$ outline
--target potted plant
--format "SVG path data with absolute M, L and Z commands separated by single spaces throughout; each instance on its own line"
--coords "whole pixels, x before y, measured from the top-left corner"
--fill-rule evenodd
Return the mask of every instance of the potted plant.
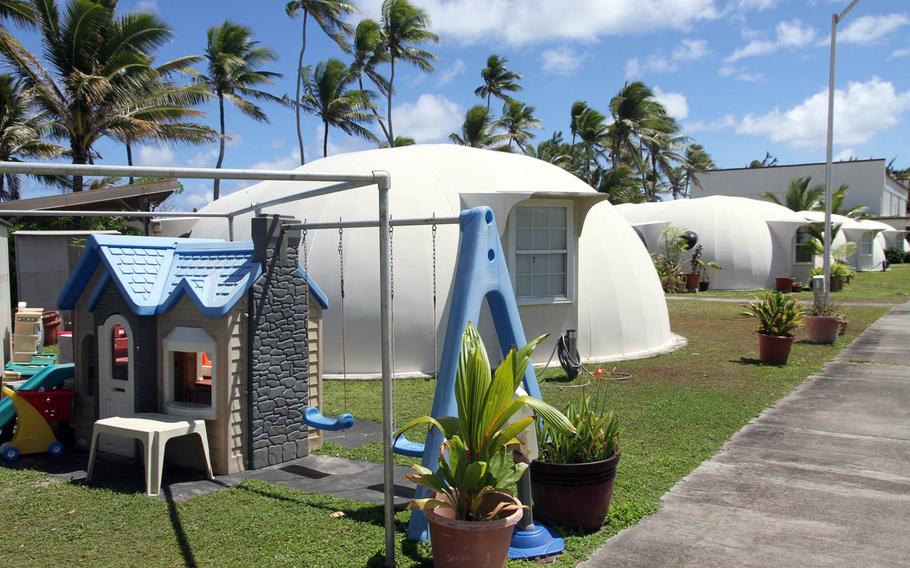
M 840 324 L 836 312 L 831 304 L 826 305 L 815 304 L 809 312 L 804 314 L 802 319 L 805 325 L 805 328 L 809 342 L 821 344 L 833 344 L 837 337 Z
M 740 314 L 745 317 L 756 317 L 759 321 L 758 327 L 760 360 L 764 363 L 778 365 L 786 364 L 794 340 L 793 331 L 801 324 L 801 308 L 795 299 L 779 291 L 772 291 L 746 305 L 745 310 Z
M 702 262 L 702 278 L 699 284 L 699 291 L 707 291 L 710 287 L 710 279 L 709 270 L 722 270 L 722 266 L 718 263 L 713 261 Z
M 538 426 L 539 457 L 531 463 L 530 472 L 535 516 L 559 526 L 575 530 L 596 531 L 603 525 L 611 501 L 615 476 L 620 457 L 618 421 L 611 412 L 605 412 L 602 394 L 594 404 L 586 394 L 578 401 L 567 406 L 564 412 L 577 431 L 569 434 L 554 429 L 545 424 Z
M 846 332 L 848 324 L 848 320 L 846 316 L 843 312 L 835 312 L 834 314 L 838 321 L 838 335 L 844 335 Z
M 792 292 L 797 293 L 799 293 L 803 291 L 804 285 L 802 282 L 796 281 L 793 284 L 792 288 Z
M 840 261 L 836 261 L 830 265 L 830 276 L 831 274 L 830 287 L 831 291 L 838 291 L 842 290 L 844 285 L 848 283 L 852 278 L 854 274 L 854 270 L 846 263 Z
M 794 281 L 795 283 L 795 278 L 788 276 L 783 277 L 775 277 L 775 289 L 780 292 L 787 293 L 792 292 Z
M 691 271 L 685 274 L 686 282 L 686 288 L 688 292 L 698 291 L 700 286 L 701 271 L 704 265 L 702 258 L 702 254 L 703 247 L 699 244 L 694 247 L 692 256 L 690 260 L 690 265 Z
M 524 507 L 514 496 L 513 488 L 529 465 L 514 461 L 508 447 L 516 442 L 516 438 L 536 420 L 528 414 L 520 417 L 519 412 L 529 408 L 555 432 L 570 433 L 574 428 L 565 416 L 553 407 L 531 396 L 516 396 L 533 350 L 546 336 L 540 337 L 520 349 L 512 348 L 492 375 L 486 352 L 476 328 L 469 323 L 463 335 L 455 383 L 458 416 L 436 418 L 425 416 L 414 419 L 395 433 L 396 437 L 413 428 L 423 425 L 438 428 L 444 436 L 444 443 L 440 447 L 437 472 L 416 464 L 407 479 L 432 491 L 433 497 L 411 501 L 409 508 L 423 510 L 429 524 L 435 567 L 502 567 L 505 563 L 514 526 L 520 521 Z
M 659 277 L 664 292 L 669 293 L 683 292 L 686 287 L 686 279 L 683 274 L 682 253 L 686 250 L 687 244 L 683 237 L 685 231 L 669 224 L 661 233 L 661 247 L 660 251 L 652 254 L 652 260 Z

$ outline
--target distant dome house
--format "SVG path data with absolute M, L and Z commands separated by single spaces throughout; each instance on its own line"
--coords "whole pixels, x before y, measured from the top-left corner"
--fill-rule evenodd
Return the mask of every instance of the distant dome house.
M 580 355 L 587 360 L 614 360 L 641 357 L 671 350 L 683 341 L 671 332 L 666 304 L 656 272 L 639 236 L 602 195 L 573 175 L 553 165 L 525 156 L 450 145 L 418 145 L 335 155 L 297 168 L 309 172 L 368 172 L 381 169 L 391 174 L 390 206 L 393 219 L 453 216 L 468 208 L 485 205 L 495 212 L 527 336 L 552 335 L 536 354 L 537 363 L 545 362 L 557 337 L 567 329 L 578 329 Z M 436 240 L 438 310 L 433 314 L 433 240 L 429 226 L 398 227 L 393 230 L 395 369 L 396 375 L 433 374 L 436 367 L 433 333 L 441 349 L 459 236 L 455 225 L 439 225 Z M 345 286 L 345 364 L 348 375 L 372 376 L 380 373 L 377 228 L 362 228 L 343 231 Z M 370 187 L 262 208 L 262 213 L 279 213 L 310 223 L 377 219 L 377 198 Z M 331 304 L 340 308 L 339 271 L 339 231 L 314 229 L 306 234 L 300 250 L 311 275 L 320 282 Z M 231 212 L 324 185 L 319 183 L 260 182 L 203 207 L 202 212 Z M 324 312 L 323 370 L 328 374 L 342 373 L 341 308 Z M 193 238 L 229 238 L 228 226 L 224 219 L 203 218 L 191 226 Z M 248 239 L 250 212 L 234 217 L 232 239 Z M 492 326 L 485 309 L 479 326 L 492 342 Z M 175 224 L 162 223 L 165 233 L 185 232 Z
M 711 272 L 711 289 L 753 289 L 773 287 L 777 276 L 787 275 L 795 271 L 803 260 L 800 256 L 800 245 L 796 241 L 797 229 L 810 224 L 804 217 L 778 204 L 749 198 L 722 196 L 707 197 L 638 204 L 625 204 L 614 207 L 616 212 L 639 231 L 652 253 L 661 250 L 660 232 L 663 227 L 670 225 L 695 232 L 703 249 L 704 259 L 718 262 L 723 269 Z

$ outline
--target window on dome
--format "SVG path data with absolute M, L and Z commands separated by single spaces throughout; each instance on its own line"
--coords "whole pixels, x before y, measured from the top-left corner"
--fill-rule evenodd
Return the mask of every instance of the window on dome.
M 520 300 L 557 300 L 569 298 L 570 285 L 572 240 L 571 229 L 571 203 L 561 202 L 549 203 L 542 202 L 516 207 L 513 225 L 514 275 L 516 295 Z

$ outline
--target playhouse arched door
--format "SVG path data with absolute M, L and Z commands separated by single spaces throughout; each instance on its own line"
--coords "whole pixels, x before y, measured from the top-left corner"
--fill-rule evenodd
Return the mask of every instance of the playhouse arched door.
M 119 315 L 111 315 L 98 330 L 99 354 L 98 377 L 99 419 L 115 416 L 126 416 L 134 413 L 134 366 L 132 330 L 126 319 Z M 101 435 L 98 448 L 102 451 L 132 458 L 135 453 L 135 442 L 127 438 Z

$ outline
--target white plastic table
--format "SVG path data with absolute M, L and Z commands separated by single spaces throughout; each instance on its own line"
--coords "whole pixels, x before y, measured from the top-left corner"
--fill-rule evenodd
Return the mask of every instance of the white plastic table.
M 99 434 L 106 434 L 136 439 L 142 443 L 145 455 L 146 493 L 151 496 L 157 496 L 160 492 L 166 443 L 173 438 L 190 435 L 197 435 L 201 442 L 208 479 L 213 479 L 205 425 L 205 421 L 201 419 L 192 419 L 157 413 L 141 413 L 122 417 L 113 417 L 97 420 L 94 424 L 87 474 L 88 482 L 92 479 Z

